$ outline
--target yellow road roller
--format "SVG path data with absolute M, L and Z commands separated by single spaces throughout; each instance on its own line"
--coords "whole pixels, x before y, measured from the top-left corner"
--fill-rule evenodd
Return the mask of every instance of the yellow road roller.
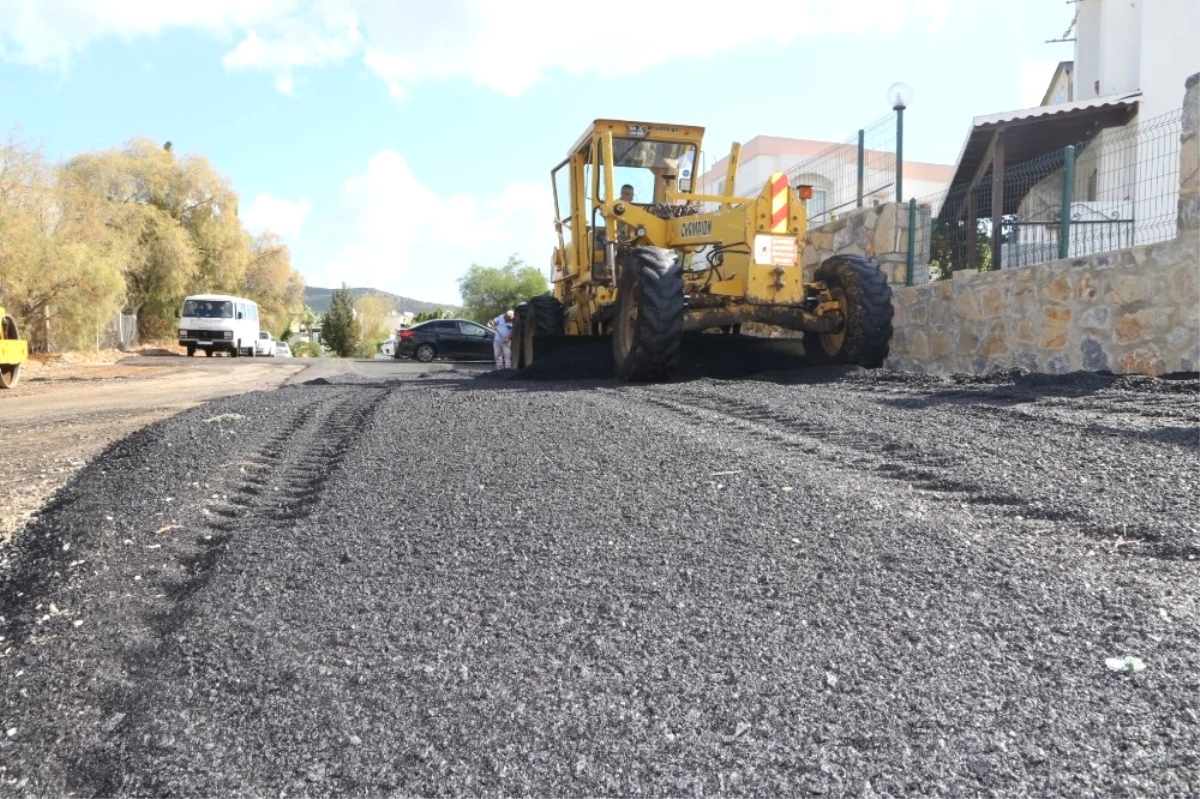
M 0 389 L 8 389 L 15 388 L 19 381 L 21 366 L 28 358 L 28 342 L 20 338 L 17 324 L 15 318 L 7 314 L 4 308 L 0 307 Z

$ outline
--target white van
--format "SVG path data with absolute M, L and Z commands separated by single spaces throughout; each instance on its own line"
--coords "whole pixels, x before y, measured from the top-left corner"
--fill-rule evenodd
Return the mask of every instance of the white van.
M 188 356 L 193 356 L 198 349 L 203 350 L 210 358 L 217 350 L 228 351 L 233 358 L 242 355 L 255 356 L 260 331 L 258 306 L 254 301 L 236 296 L 219 294 L 198 294 L 185 298 L 181 312 L 177 314 L 179 321 L 178 340 L 180 345 L 185 347 Z

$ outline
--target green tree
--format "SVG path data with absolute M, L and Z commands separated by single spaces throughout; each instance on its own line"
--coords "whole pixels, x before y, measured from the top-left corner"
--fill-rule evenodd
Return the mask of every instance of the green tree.
M 990 232 L 990 220 L 979 220 L 975 227 L 976 248 L 974 264 L 967 264 L 968 240 L 970 233 L 970 224 L 964 219 L 958 219 L 946 225 L 939 225 L 935 222 L 932 232 L 929 266 L 933 280 L 951 279 L 954 270 L 967 268 L 979 272 L 992 271 L 992 242 Z M 1004 233 L 1005 242 L 1009 234 Z
M 333 293 L 329 310 L 324 316 L 321 335 L 323 342 L 340 357 L 350 357 L 357 349 L 361 333 L 359 322 L 355 315 L 354 297 L 344 282 L 341 288 Z
M 302 332 L 306 337 L 311 335 L 313 327 L 317 325 L 321 322 L 321 316 L 316 311 L 306 304 L 303 304 L 299 312 L 297 312 L 296 317 Z
M 39 150 L 10 136 L 0 143 L 0 303 L 17 315 L 36 352 L 94 346 L 122 309 L 137 316 L 142 339 L 174 338 L 174 313 L 185 294 L 203 291 L 223 291 L 249 297 L 260 304 L 266 329 L 285 327 L 303 306 L 303 278 L 292 267 L 288 247 L 270 232 L 255 238 L 242 225 L 237 215 L 238 196 L 230 184 L 202 155 L 179 156 L 171 145 L 134 138 L 118 148 L 79 154 L 60 164 L 51 164 Z
M 464 307 L 464 315 L 479 322 L 484 323 L 529 298 L 546 293 L 550 289 L 546 276 L 513 254 L 503 267 L 489 267 L 473 264 L 466 274 L 458 280 Z
M 243 227 L 237 213 L 239 197 L 229 181 L 202 155 L 179 157 L 172 147 L 163 146 L 137 137 L 118 148 L 75 155 L 60 170 L 63 186 L 90 199 L 105 227 L 123 237 L 127 310 L 138 315 L 139 330 L 145 338 L 169 333 L 174 327 L 174 312 L 185 294 L 214 291 L 246 295 L 264 305 L 268 323 L 276 325 L 301 298 L 303 281 L 292 268 L 287 248 L 272 234 L 254 238 Z
M 303 279 L 291 266 L 289 249 L 277 235 L 266 233 L 254 239 L 250 245 L 250 259 L 245 271 L 242 293 L 259 303 L 263 330 L 279 330 L 288 328 L 293 317 L 303 309 Z M 318 318 L 313 314 L 310 324 L 315 324 Z
M 427 321 L 449 318 L 450 313 L 441 308 L 436 310 L 424 311 L 415 314 L 410 325 L 415 325 Z
M 63 188 L 41 151 L 11 138 L 0 145 L 0 304 L 16 317 L 33 351 L 44 352 L 64 347 L 93 346 L 100 331 L 116 317 L 124 297 L 122 270 L 125 251 L 122 241 L 98 219 L 94 205 L 87 196 Z
M 394 312 L 394 307 L 384 296 L 375 292 L 367 292 L 356 301 L 355 308 L 360 327 L 360 336 L 356 353 L 357 357 L 370 358 L 378 351 L 381 344 L 392 334 L 385 322 L 388 316 Z

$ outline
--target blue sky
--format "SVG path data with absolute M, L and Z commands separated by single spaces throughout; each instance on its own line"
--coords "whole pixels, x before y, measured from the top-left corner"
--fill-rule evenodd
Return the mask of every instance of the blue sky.
M 766 0 L 743 6 L 700 0 L 685 6 L 649 0 L 606 21 L 590 6 L 531 0 L 209 0 L 202 4 L 108 0 L 1 0 L 0 5 L 0 126 L 42 146 L 52 159 L 118 145 L 134 135 L 173 141 L 177 153 L 203 153 L 238 190 L 247 227 L 276 230 L 292 248 L 293 262 L 311 285 L 368 285 L 431 301 L 458 303 L 456 279 L 473 263 L 500 265 L 513 252 L 546 271 L 554 241 L 549 172 L 593 117 L 623 117 L 706 126 L 705 151 L 722 156 L 731 144 L 760 134 L 836 141 L 889 112 L 885 91 L 896 80 L 910 84 L 915 97 L 906 115 L 906 158 L 953 163 L 973 115 L 1037 105 L 1058 61 L 1072 58 L 1071 44 L 1044 44 L 1065 32 L 1073 7 L 1057 0 L 1016 0 L 1000 10 L 976 0 L 859 0 L 855 3 Z

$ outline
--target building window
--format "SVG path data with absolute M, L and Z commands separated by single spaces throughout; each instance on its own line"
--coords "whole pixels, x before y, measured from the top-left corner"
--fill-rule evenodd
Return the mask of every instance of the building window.
M 811 218 L 825 213 L 827 206 L 827 193 L 825 189 L 820 189 L 814 187 L 812 191 L 812 198 L 807 201 L 807 215 Z

